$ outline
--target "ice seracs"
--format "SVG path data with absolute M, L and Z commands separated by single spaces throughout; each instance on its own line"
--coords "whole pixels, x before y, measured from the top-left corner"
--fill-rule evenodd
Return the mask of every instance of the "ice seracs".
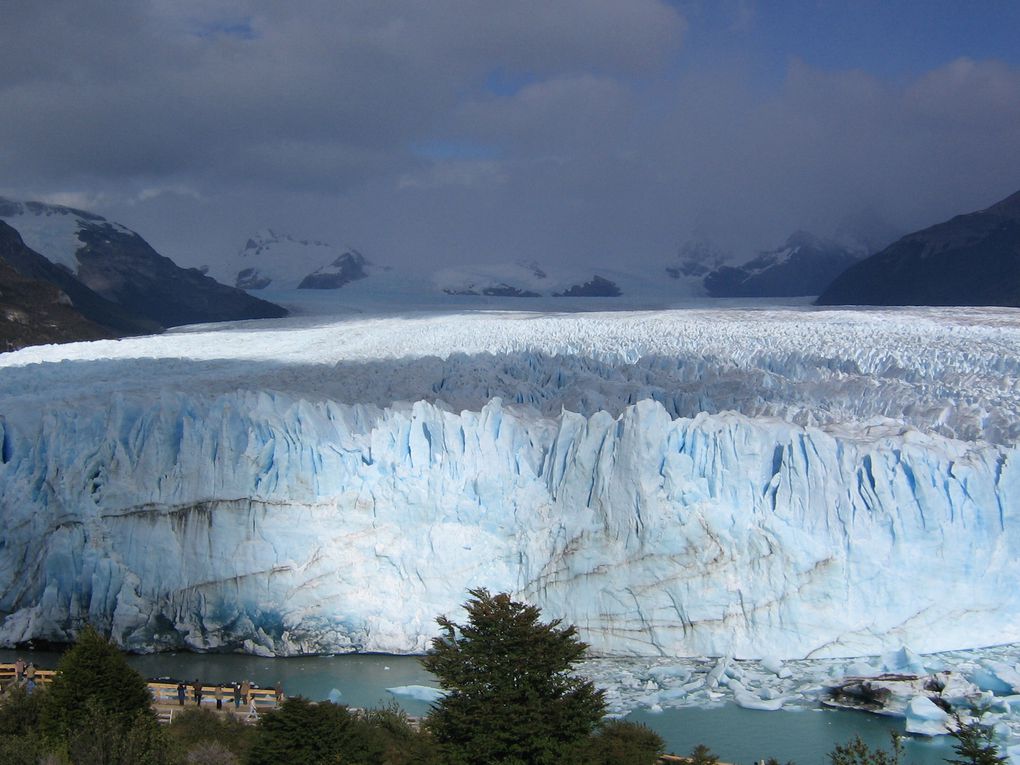
M 109 629 L 121 644 L 139 650 L 180 647 L 272 653 L 423 650 L 434 633 L 434 615 L 455 611 L 469 586 L 509 591 L 578 626 L 595 651 L 609 655 L 766 657 L 777 681 L 790 659 L 882 653 L 907 644 L 920 653 L 1020 639 L 1018 527 L 1017 392 L 1011 376 L 1019 331 L 1011 314 L 920 312 L 905 315 L 807 311 L 679 312 L 578 315 L 466 314 L 300 322 L 25 351 L 0 357 L 0 506 L 5 511 L 0 560 L 0 641 L 66 637 L 86 619 Z M 871 392 L 833 403 L 847 389 Z

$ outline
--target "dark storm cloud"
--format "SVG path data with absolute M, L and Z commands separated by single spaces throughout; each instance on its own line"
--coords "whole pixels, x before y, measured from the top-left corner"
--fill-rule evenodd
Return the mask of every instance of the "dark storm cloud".
M 985 204 L 1020 187 L 1020 73 L 1008 63 L 947 56 L 940 67 L 893 81 L 858 70 L 820 69 L 793 56 L 775 72 L 760 72 L 759 62 L 725 36 L 752 34 L 764 10 L 736 2 L 715 46 L 706 43 L 694 8 L 690 29 L 676 6 L 657 0 L 354 2 L 24 2 L 6 2 L 0 37 L 0 192 L 86 203 L 140 230 L 174 257 L 200 263 L 237 246 L 254 227 L 269 225 L 356 244 L 382 261 L 515 258 L 668 258 L 687 236 L 709 236 L 743 249 L 773 245 L 793 229 L 808 227 L 823 235 L 866 219 L 905 229 Z

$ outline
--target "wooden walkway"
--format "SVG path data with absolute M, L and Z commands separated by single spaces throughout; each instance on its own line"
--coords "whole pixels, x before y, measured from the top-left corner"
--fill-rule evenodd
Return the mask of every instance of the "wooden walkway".
M 200 707 L 223 715 L 229 715 L 248 723 L 254 723 L 262 713 L 275 709 L 278 705 L 275 689 L 251 687 L 249 693 L 250 703 L 234 706 L 233 685 L 222 684 L 222 710 L 216 710 L 215 685 L 203 685 Z M 180 704 L 178 693 L 178 682 L 147 681 L 148 687 L 153 699 L 152 706 L 161 722 L 170 723 L 176 715 L 187 709 L 193 709 L 197 706 L 193 696 L 193 689 L 189 683 L 185 683 L 186 693 L 184 706 Z M 16 669 L 14 663 L 0 663 L 0 687 L 5 689 L 16 681 Z M 57 670 L 34 668 L 32 679 L 40 686 L 51 684 Z

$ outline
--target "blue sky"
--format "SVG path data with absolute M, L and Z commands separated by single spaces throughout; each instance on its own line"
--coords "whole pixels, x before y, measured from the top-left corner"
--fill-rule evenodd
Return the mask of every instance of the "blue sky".
M 989 204 L 1020 188 L 1020 2 L 751 2 L 695 0 L 468 0 L 273 3 L 267 0 L 10 0 L 0 30 L 0 94 L 7 108 L 0 124 L 0 194 L 74 203 L 134 227 L 174 259 L 194 266 L 235 252 L 252 232 L 267 226 L 296 235 L 350 244 L 382 263 L 445 265 L 459 259 L 663 262 L 689 240 L 711 240 L 738 260 L 779 244 L 796 229 L 875 242 Z

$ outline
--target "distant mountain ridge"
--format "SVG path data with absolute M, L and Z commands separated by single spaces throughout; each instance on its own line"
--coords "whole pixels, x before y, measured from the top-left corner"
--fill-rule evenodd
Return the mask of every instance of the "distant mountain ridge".
M 791 235 L 781 247 L 759 253 L 756 257 L 739 266 L 721 265 L 705 274 L 703 282 L 709 297 L 791 297 L 817 295 L 838 275 L 864 257 L 863 252 L 832 241 L 824 240 L 804 231 L 798 231 Z
M 352 282 L 368 277 L 375 266 L 355 248 L 339 248 L 320 240 L 300 239 L 266 228 L 249 237 L 235 257 L 218 269 L 218 274 L 226 281 L 243 290 L 282 289 L 338 289 Z
M 121 334 L 158 330 L 163 327 L 194 323 L 281 317 L 287 313 L 284 309 L 217 282 L 195 269 L 184 269 L 158 253 L 136 232 L 93 213 L 73 208 L 36 202 L 20 202 L 0 197 L 0 218 L 19 233 L 26 246 L 90 290 L 92 294 L 88 295 L 59 275 L 36 261 L 31 267 L 24 262 L 21 268 L 31 268 L 34 278 L 50 281 L 66 292 L 72 300 L 93 301 L 98 296 L 119 307 L 124 315 L 107 323 Z
M 888 247 L 847 270 L 833 281 L 815 302 L 819 305 L 903 305 L 1020 306 L 1020 191 L 983 210 L 956 216 L 949 220 L 903 237 Z

